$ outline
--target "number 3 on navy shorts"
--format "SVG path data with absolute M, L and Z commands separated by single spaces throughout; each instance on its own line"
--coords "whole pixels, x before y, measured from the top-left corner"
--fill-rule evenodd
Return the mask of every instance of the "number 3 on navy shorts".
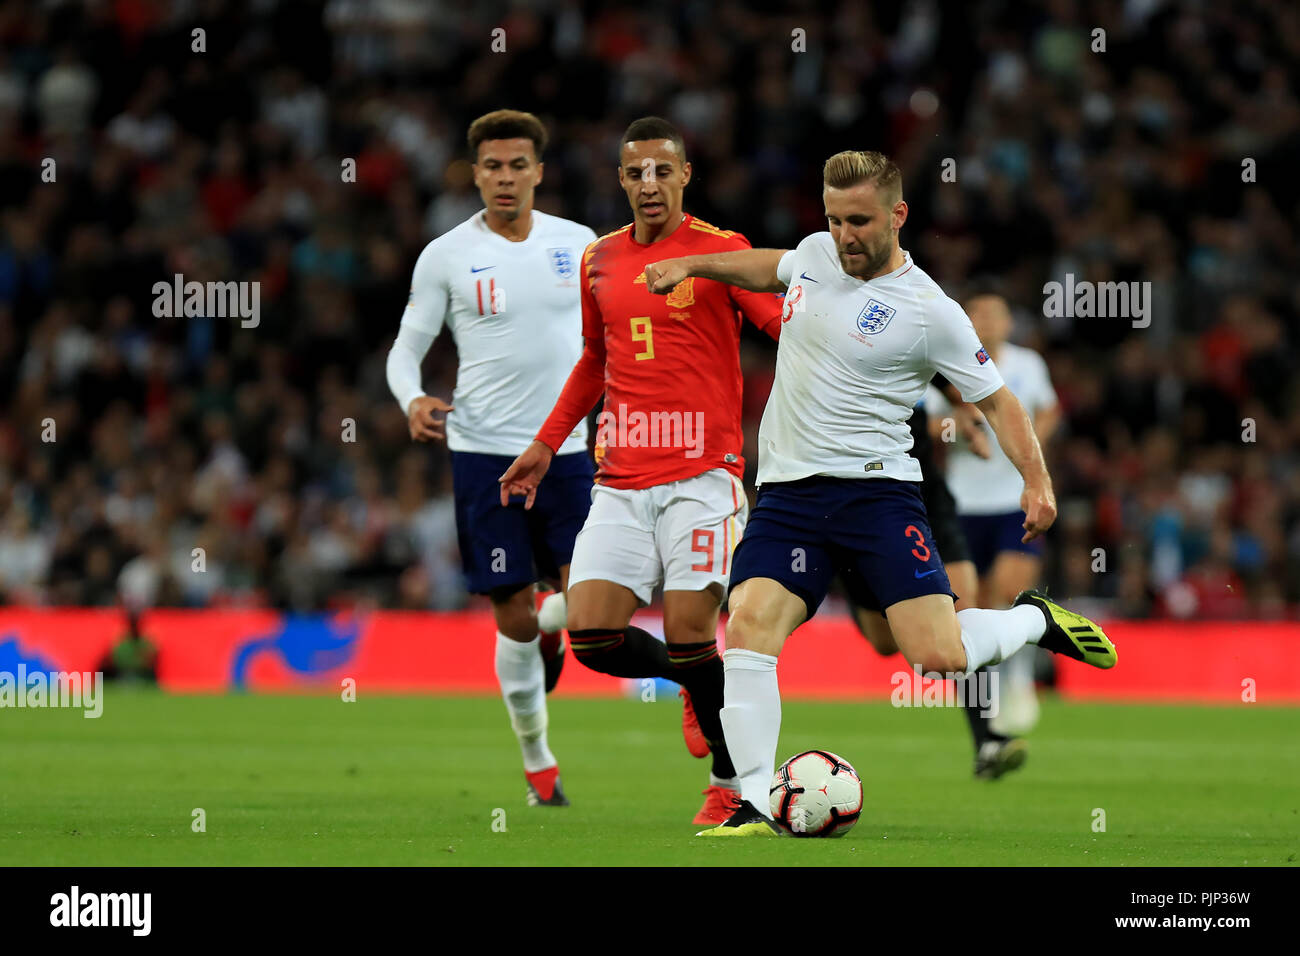
M 909 524 L 905 530 L 905 535 L 910 539 L 914 540 L 916 545 L 911 552 L 918 560 L 924 563 L 929 561 L 931 554 L 930 550 L 926 544 L 923 534 L 915 525 Z

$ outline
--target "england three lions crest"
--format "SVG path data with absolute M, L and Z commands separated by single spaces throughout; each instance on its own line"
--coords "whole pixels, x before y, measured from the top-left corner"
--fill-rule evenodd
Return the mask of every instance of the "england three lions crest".
M 574 260 L 570 248 L 548 248 L 551 269 L 562 279 L 572 279 L 575 274 Z
M 872 298 L 867 303 L 857 319 L 857 326 L 860 332 L 867 335 L 877 334 L 884 330 L 888 323 L 896 313 L 896 309 Z

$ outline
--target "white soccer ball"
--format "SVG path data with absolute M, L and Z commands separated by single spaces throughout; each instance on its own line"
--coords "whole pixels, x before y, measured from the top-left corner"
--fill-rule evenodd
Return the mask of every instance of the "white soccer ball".
M 778 768 L 771 782 L 769 804 L 772 817 L 783 829 L 798 837 L 828 837 L 841 836 L 849 831 L 859 818 L 863 803 L 863 794 L 861 780 L 852 766 L 842 758 L 828 751 L 815 750 L 801 753 L 789 759 Z

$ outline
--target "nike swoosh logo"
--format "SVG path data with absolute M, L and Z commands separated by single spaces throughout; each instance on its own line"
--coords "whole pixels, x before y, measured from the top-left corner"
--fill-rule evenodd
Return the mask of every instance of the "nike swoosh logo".
M 915 578 L 919 579 L 932 574 L 937 573 L 937 569 L 933 569 L 922 574 L 919 570 L 914 572 Z
M 801 278 L 808 281 L 814 282 L 819 284 L 819 281 L 807 275 L 807 272 L 801 273 Z
M 490 266 L 474 268 L 476 267 L 471 267 L 471 272 L 474 273 L 487 270 L 496 267 L 493 265 Z

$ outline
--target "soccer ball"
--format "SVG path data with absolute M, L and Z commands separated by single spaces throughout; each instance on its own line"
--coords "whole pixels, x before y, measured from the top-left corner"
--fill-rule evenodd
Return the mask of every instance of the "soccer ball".
M 769 804 L 772 817 L 785 830 L 797 837 L 840 837 L 853 827 L 862 812 L 863 796 L 861 780 L 852 766 L 842 758 L 827 751 L 815 750 L 798 754 L 780 765 L 771 782 Z

